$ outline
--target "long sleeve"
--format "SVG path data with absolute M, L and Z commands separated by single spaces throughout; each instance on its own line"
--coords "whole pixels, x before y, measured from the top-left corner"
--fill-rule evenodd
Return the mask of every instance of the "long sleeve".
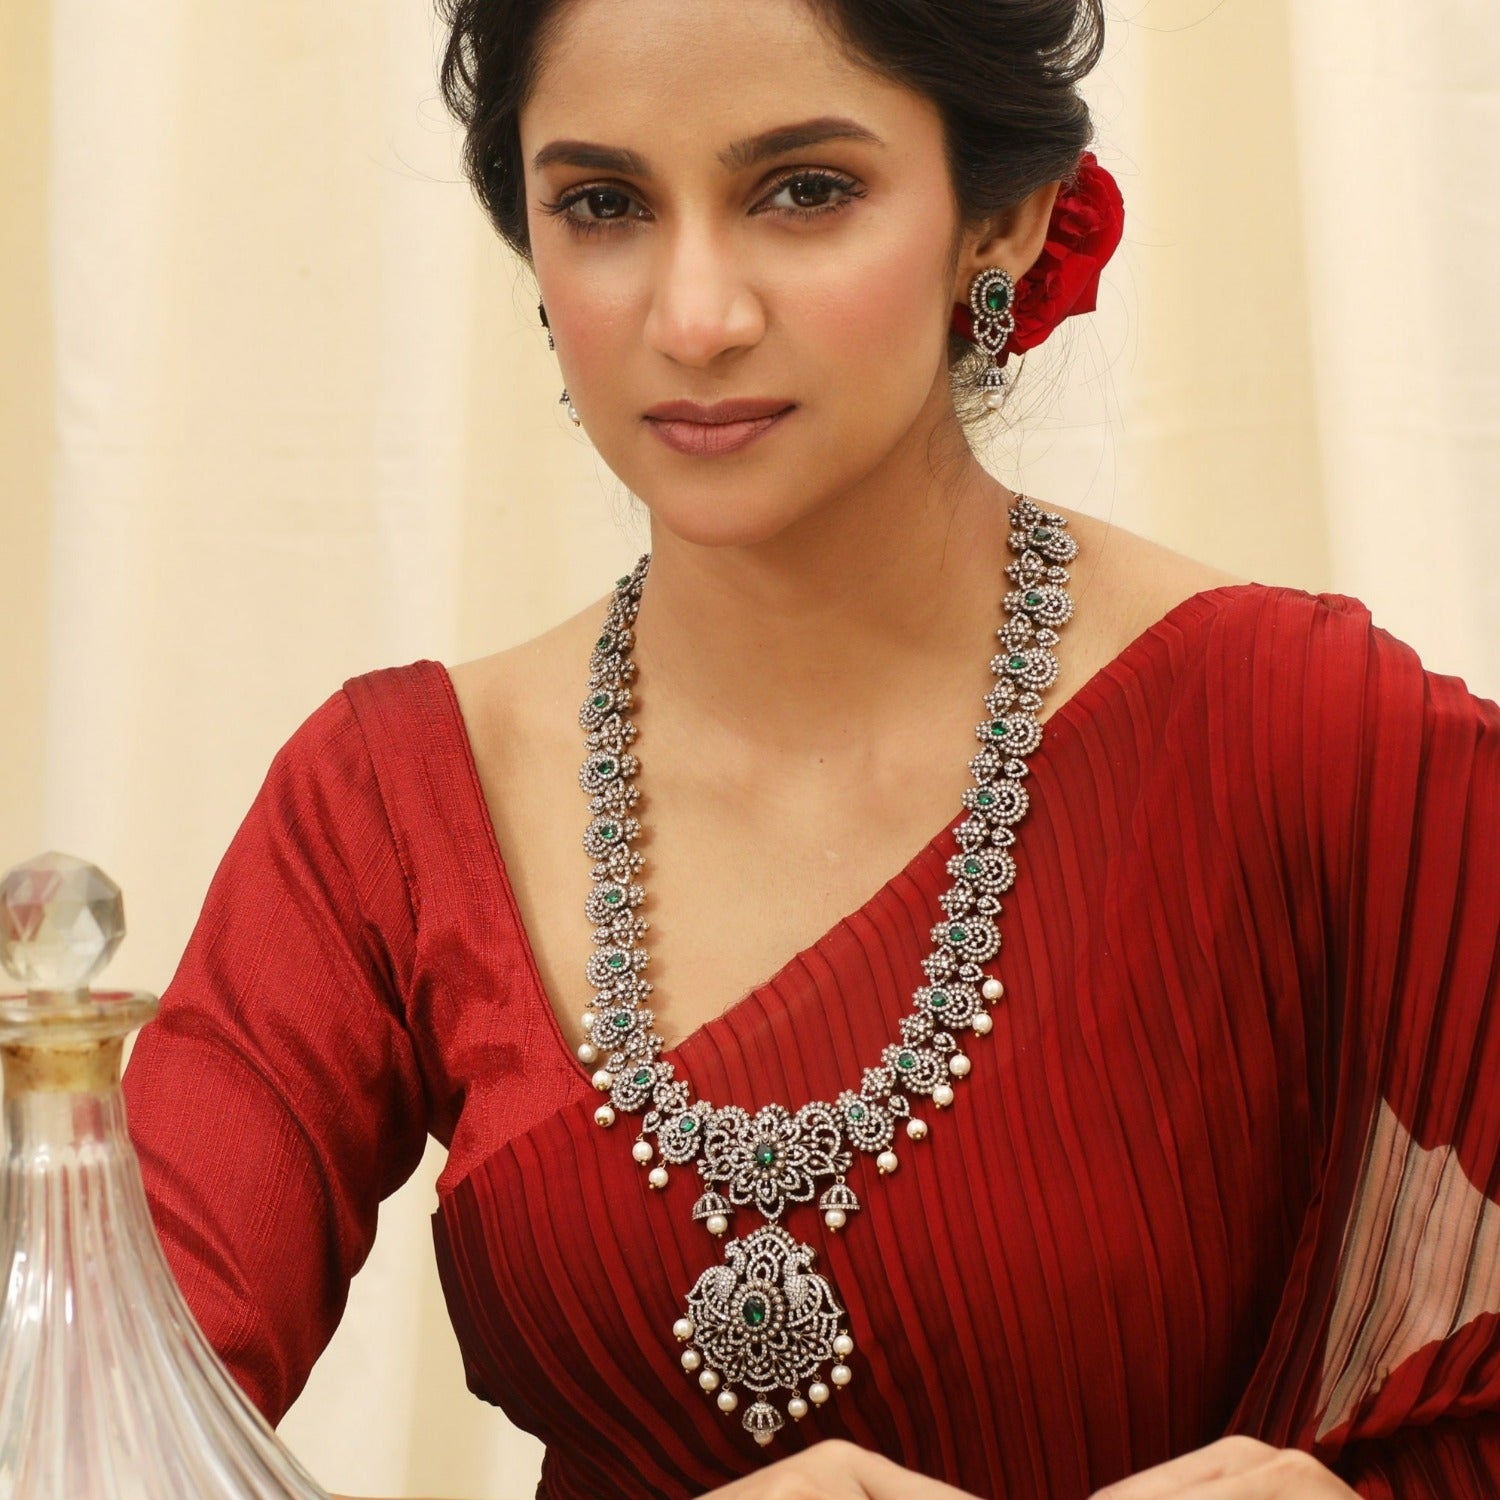
M 422 1156 L 427 1115 L 423 1086 L 401 1005 L 412 962 L 413 922 L 408 891 L 359 724 L 342 690 L 319 707 L 283 746 L 220 864 L 160 1012 L 138 1037 L 124 1080 L 129 1122 L 154 1219 L 175 1276 L 207 1336 L 252 1400 L 274 1424 L 294 1399 L 341 1317 L 350 1281 L 373 1243 L 378 1203 L 410 1175 Z
M 1458 679 L 1424 671 L 1411 649 L 1370 624 L 1362 605 L 1317 606 L 1295 651 L 1285 637 L 1250 667 L 1249 681 L 1268 683 L 1264 704 L 1297 703 L 1298 731 L 1280 736 L 1284 754 L 1298 758 L 1269 775 L 1275 784 L 1303 789 L 1280 800 L 1278 834 L 1299 888 L 1292 893 L 1312 972 L 1320 983 L 1327 1077 L 1311 1080 L 1321 1140 L 1320 1184 L 1306 1218 L 1276 1325 L 1233 1426 L 1279 1443 L 1307 1447 L 1371 1500 L 1412 1500 L 1500 1492 L 1500 707 L 1472 696 Z

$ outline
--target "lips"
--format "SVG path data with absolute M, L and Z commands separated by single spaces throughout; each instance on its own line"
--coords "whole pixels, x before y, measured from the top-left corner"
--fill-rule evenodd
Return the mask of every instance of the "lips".
M 657 438 L 676 452 L 693 457 L 708 457 L 738 451 L 784 421 L 795 408 L 795 404 L 779 400 L 743 399 L 717 403 L 711 406 L 690 402 L 662 403 L 646 413 L 647 424 Z
M 784 398 L 743 398 L 726 400 L 709 405 L 685 400 L 660 403 L 647 411 L 644 416 L 652 420 L 717 425 L 753 421 L 779 414 L 795 404 Z

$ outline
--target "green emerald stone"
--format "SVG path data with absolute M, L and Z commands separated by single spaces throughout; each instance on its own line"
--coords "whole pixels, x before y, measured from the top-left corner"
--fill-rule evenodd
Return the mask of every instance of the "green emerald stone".
M 771 1166 L 776 1161 L 776 1151 L 774 1145 L 767 1143 L 762 1143 L 755 1149 L 755 1160 L 762 1166 Z
M 607 966 L 614 970 L 618 970 L 624 967 L 625 961 L 624 956 L 617 954 L 613 954 L 607 960 Z
M 993 312 L 1003 311 L 1008 304 L 1009 299 L 1002 283 L 997 283 L 988 290 L 985 297 L 986 307 Z
M 600 635 L 596 642 L 596 649 L 602 651 L 609 649 L 613 642 L 612 636 L 607 633 Z
M 855 1121 L 859 1121 L 863 1119 L 865 1114 L 864 1106 L 857 1104 L 853 1104 L 849 1109 L 849 1117 Z
M 607 904 L 613 905 L 617 905 L 623 897 L 623 893 L 617 888 L 611 888 L 605 892 L 604 899 Z
M 600 694 L 595 696 L 592 701 L 592 706 L 601 709 L 607 705 L 608 701 L 607 695 Z
M 1033 608 L 1037 606 L 1042 602 L 1041 597 L 1038 593 L 1027 593 L 1025 600 L 1027 606 Z
M 607 842 L 611 842 L 615 840 L 618 834 L 618 830 L 615 824 L 605 824 L 600 828 L 599 833 L 600 837 Z
M 996 739 L 1004 737 L 1008 732 L 1008 726 L 1006 721 L 992 721 L 990 728 L 991 737 Z
M 980 791 L 976 797 L 976 802 L 981 806 L 990 806 L 994 800 L 993 795 L 987 791 Z
M 1039 528 L 1033 531 L 1033 536 L 1036 541 L 1045 543 L 1050 540 L 1052 535 L 1051 531 L 1045 528 Z
M 931 993 L 930 1000 L 931 1008 L 938 1009 L 946 1008 L 949 1002 L 949 996 L 946 991 L 936 990 Z
M 629 575 L 621 576 L 617 581 L 617 587 L 623 587 L 629 583 Z
M 979 861 L 973 859 L 969 859 L 964 862 L 963 869 L 965 874 L 972 876 L 981 873 L 982 867 Z
M 650 1082 L 652 1075 L 649 1069 L 641 1069 L 634 1076 L 634 1083 L 638 1086 L 644 1087 Z
M 615 763 L 611 760 L 603 760 L 595 763 L 595 769 L 599 774 L 607 776 L 611 775 L 615 768 Z
M 679 1128 L 682 1133 L 691 1133 L 696 1130 L 697 1120 L 695 1116 L 689 1115 L 684 1115 L 679 1122 Z
M 745 1323 L 751 1327 L 759 1327 L 766 1321 L 768 1314 L 768 1308 L 763 1298 L 757 1295 L 752 1295 L 745 1300 L 742 1309 L 742 1313 Z
M 1009 666 L 1012 671 L 1019 671 L 1023 669 L 1025 665 L 1024 658 L 1017 656 L 1012 656 L 1009 661 Z
M 966 929 L 960 925 L 953 925 L 948 930 L 948 940 L 955 945 L 959 945 L 966 941 L 968 934 Z
M 631 1017 L 629 1012 L 622 1011 L 616 1013 L 612 1019 L 613 1024 L 616 1028 L 621 1030 L 628 1029 L 631 1023 Z
M 908 1071 L 915 1067 L 916 1061 L 914 1055 L 909 1052 L 903 1052 L 898 1056 L 897 1063 L 899 1068 Z

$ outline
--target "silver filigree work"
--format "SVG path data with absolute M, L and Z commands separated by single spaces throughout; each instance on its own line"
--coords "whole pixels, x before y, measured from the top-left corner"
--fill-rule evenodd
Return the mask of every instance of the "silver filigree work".
M 579 1054 L 608 1098 L 594 1118 L 608 1128 L 621 1113 L 644 1113 L 633 1153 L 654 1189 L 668 1186 L 671 1167 L 693 1164 L 705 1188 L 693 1206 L 693 1218 L 721 1237 L 738 1209 L 753 1208 L 771 1222 L 724 1246 L 724 1261 L 701 1274 L 673 1331 L 685 1343 L 681 1363 L 726 1414 L 741 1406 L 735 1384 L 754 1396 L 740 1419 L 759 1444 L 769 1443 L 785 1422 L 769 1394 L 789 1391 L 785 1410 L 796 1420 L 852 1379 L 853 1340 L 830 1284 L 811 1269 L 816 1253 L 775 1223 L 790 1206 L 814 1200 L 832 1233 L 860 1206 L 845 1178 L 859 1153 L 873 1155 L 880 1175 L 899 1165 L 893 1144 L 903 1121 L 909 1141 L 926 1138 L 927 1122 L 911 1114 L 914 1099 L 945 1108 L 972 1065 L 954 1033 L 987 1034 L 1003 985 L 985 970 L 1001 951 L 1000 900 L 1016 877 L 1015 827 L 1028 812 L 1027 760 L 1042 745 L 1041 694 L 1057 680 L 1057 632 L 1072 616 L 1067 567 L 1078 551 L 1064 518 L 1019 495 L 1010 511 L 1012 561 L 990 688 L 960 819 L 933 944 L 899 1035 L 864 1072 L 860 1088 L 790 1111 L 775 1102 L 751 1112 L 694 1099 L 666 1057 L 649 1008 L 641 868 L 633 744 L 634 625 L 651 554 L 620 580 L 590 659 L 588 691 L 579 715 L 587 752 L 579 777 L 590 814 L 583 845 L 594 864 L 585 910 L 596 943 L 586 973 L 595 993 Z M 828 1380 L 814 1378 L 831 1359 Z

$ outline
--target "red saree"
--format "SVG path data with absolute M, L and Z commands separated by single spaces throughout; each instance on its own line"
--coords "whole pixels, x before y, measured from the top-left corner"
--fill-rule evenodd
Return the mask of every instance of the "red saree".
M 1233 1430 L 1310 1449 L 1367 1497 L 1500 1495 L 1500 708 L 1423 667 L 1353 599 L 1248 583 L 1195 594 L 1142 634 L 1051 716 L 1033 768 L 995 971 L 1009 988 L 954 1104 L 881 1180 L 863 1157 L 849 1175 L 865 1207 L 835 1236 L 808 1204 L 787 1214 L 787 1229 L 814 1245 L 856 1337 L 852 1383 L 762 1450 L 682 1372 L 671 1327 L 686 1291 L 723 1248 L 688 1217 L 698 1183 L 687 1171 L 657 1194 L 630 1156 L 631 1121 L 600 1131 L 587 1071 L 569 1052 L 538 982 L 445 669 L 428 660 L 351 679 L 291 736 L 222 862 L 159 1018 L 141 1034 L 125 1080 L 132 1129 L 170 1262 L 209 1336 L 269 1418 L 280 1419 L 333 1330 L 374 1234 L 377 1204 L 414 1170 L 429 1131 L 450 1147 L 433 1222 L 438 1262 L 471 1389 L 547 1442 L 542 1497 L 693 1497 L 822 1436 L 843 1436 L 980 1496 L 1069 1500 Z M 833 1098 L 898 1033 L 955 847 L 950 824 L 858 909 L 671 1054 L 695 1091 L 722 1105 Z

